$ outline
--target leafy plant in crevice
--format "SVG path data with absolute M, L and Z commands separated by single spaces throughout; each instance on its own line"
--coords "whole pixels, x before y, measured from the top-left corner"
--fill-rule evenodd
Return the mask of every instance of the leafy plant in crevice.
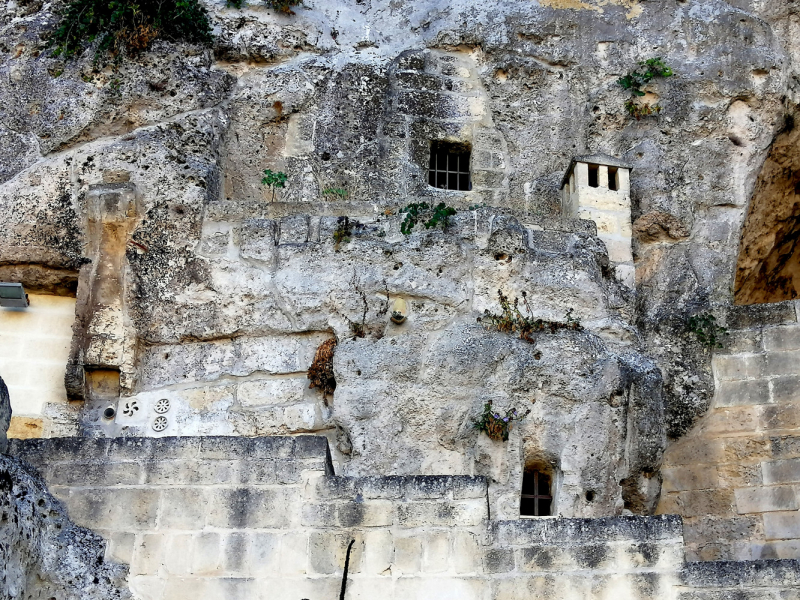
M 723 348 L 723 342 L 729 335 L 727 328 L 718 325 L 715 317 L 710 313 L 706 312 L 690 317 L 688 321 L 688 330 L 695 335 L 701 344 L 709 348 Z
M 519 298 L 515 298 L 513 302 L 498 289 L 498 296 L 501 309 L 500 314 L 493 314 L 486 309 L 483 316 L 477 319 L 486 329 L 509 333 L 518 333 L 520 338 L 531 343 L 535 343 L 537 333 L 544 332 L 554 333 L 561 329 L 579 331 L 584 330 L 579 320 L 573 316 L 573 311 L 572 307 L 566 313 L 564 322 L 556 322 L 532 317 L 533 312 L 528 302 L 526 291 L 522 292 L 523 302 L 527 315 L 523 315 L 519 308 Z
M 302 5 L 302 0 L 264 0 L 264 4 L 269 8 L 282 13 L 293 15 L 295 14 L 291 7 Z
M 660 105 L 639 104 L 632 100 L 627 100 L 624 106 L 627 112 L 638 121 L 643 117 L 649 116 L 660 113 L 662 109 Z
M 625 108 L 630 115 L 639 120 L 643 117 L 659 113 L 663 109 L 657 104 L 653 105 L 637 103 L 634 98 L 644 97 L 646 93 L 641 88 L 655 78 L 667 78 L 674 75 L 672 68 L 665 64 L 662 58 L 656 57 L 640 62 L 638 66 L 627 75 L 616 81 L 622 88 L 631 92 L 632 98 L 625 103 Z
M 337 342 L 336 337 L 325 341 L 319 346 L 316 352 L 312 363 L 308 370 L 307 377 L 311 382 L 308 388 L 319 388 L 323 393 L 323 399 L 327 399 L 327 396 L 335 391 L 336 387 L 336 382 L 333 369 L 333 359 Z
M 350 242 L 353 234 L 353 229 L 360 229 L 365 226 L 357 220 L 351 220 L 346 216 L 342 216 L 337 218 L 337 225 L 333 232 L 334 248 L 338 252 L 340 244 Z
M 345 200 L 349 195 L 347 190 L 343 188 L 327 187 L 322 190 L 322 194 L 325 199 L 329 201 L 341 200 Z
M 96 65 L 102 58 L 108 51 L 119 56 L 123 50 L 128 54 L 132 55 L 146 49 L 154 39 L 161 39 L 209 45 L 213 40 L 210 20 L 206 9 L 196 0 L 71 0 L 61 9 L 59 25 L 49 38 L 49 45 L 54 48 L 53 55 L 70 57 L 79 54 L 87 47 L 96 44 L 94 59 Z
M 401 224 L 401 232 L 405 235 L 410 235 L 417 224 L 422 222 L 426 229 L 430 229 L 441 225 L 443 231 L 446 229 L 449 217 L 458 213 L 455 208 L 446 205 L 443 201 L 434 207 L 424 202 L 420 203 L 412 203 L 398 211 L 405 214 L 404 220 Z
M 521 413 L 515 408 L 508 408 L 505 412 L 492 410 L 492 400 L 490 400 L 485 403 L 481 416 L 473 421 L 473 427 L 479 431 L 483 431 L 492 439 L 499 441 L 508 441 L 510 430 L 514 421 L 519 421 L 523 419 L 531 412 L 529 408 L 525 413 Z
M 275 192 L 277 188 L 285 188 L 286 181 L 289 179 L 286 173 L 280 171 L 274 172 L 269 169 L 264 169 L 264 176 L 261 181 L 262 185 L 268 186 L 272 191 L 272 202 L 275 198 Z

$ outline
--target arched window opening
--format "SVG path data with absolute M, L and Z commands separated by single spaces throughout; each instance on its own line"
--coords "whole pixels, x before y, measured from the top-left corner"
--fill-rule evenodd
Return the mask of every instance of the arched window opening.
M 522 492 L 520 506 L 520 516 L 550 516 L 552 513 L 552 506 L 551 475 L 538 468 L 528 468 L 523 475 Z
M 734 289 L 734 304 L 745 305 L 778 302 L 800 297 L 800 202 L 800 127 L 795 127 L 793 119 L 787 119 L 787 125 L 774 141 L 757 180 L 742 233 Z

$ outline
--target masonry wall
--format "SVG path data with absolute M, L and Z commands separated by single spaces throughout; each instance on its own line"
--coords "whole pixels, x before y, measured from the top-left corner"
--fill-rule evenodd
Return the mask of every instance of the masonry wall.
M 49 404 L 61 409 L 67 404 L 64 377 L 75 316 L 75 298 L 55 295 L 29 294 L 30 306 L 26 309 L 0 309 L 0 374 L 8 386 L 13 414 L 8 436 L 17 438 L 40 437 L 50 430 Z
M 347 547 L 353 539 L 346 598 L 350 600 L 384 599 L 523 600 L 542 598 L 561 600 L 717 600 L 730 597 L 797 600 L 797 561 L 685 564 L 681 519 L 677 516 L 492 520 L 488 506 L 485 478 L 458 476 L 345 477 L 333 475 L 326 439 L 318 436 L 256 438 L 226 437 L 13 440 L 10 452 L 41 469 L 53 494 L 62 500 L 75 523 L 90 525 L 108 541 L 106 560 L 130 564 L 129 588 L 137 599 L 319 599 L 339 597 Z
M 683 515 L 688 558 L 702 560 L 800 558 L 800 392 L 800 331 L 793 301 L 764 307 L 756 317 L 738 318 L 732 313 L 731 335 L 724 348 L 716 350 L 712 362 L 716 389 L 711 408 L 689 434 L 669 447 L 664 456 L 662 497 L 658 512 Z
M 460 476 L 378 477 L 340 477 L 332 475 L 326 440 L 320 436 L 229 438 L 224 437 L 100 439 L 61 438 L 12 442 L 12 452 L 41 468 L 55 495 L 63 500 L 75 522 L 90 525 L 109 541 L 107 558 L 130 564 L 130 587 L 139 599 L 334 598 L 339 593 L 347 545 L 354 539 L 347 598 L 521 599 L 547 593 L 547 598 L 667 598 L 683 560 L 679 520 L 673 517 L 585 519 L 542 519 L 489 522 L 486 479 Z

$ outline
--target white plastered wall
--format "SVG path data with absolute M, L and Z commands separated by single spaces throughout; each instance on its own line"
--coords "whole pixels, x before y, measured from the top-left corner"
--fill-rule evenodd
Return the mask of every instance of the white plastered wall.
M 67 403 L 64 379 L 75 315 L 75 298 L 59 296 L 29 294 L 30 306 L 25 309 L 0 308 L 0 375 L 8 386 L 12 409 L 12 422 L 8 437 L 38 437 L 43 434 L 44 424 L 43 414 L 46 403 Z

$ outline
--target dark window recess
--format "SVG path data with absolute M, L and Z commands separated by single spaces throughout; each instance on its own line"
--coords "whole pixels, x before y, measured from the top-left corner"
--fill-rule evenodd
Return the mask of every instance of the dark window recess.
M 588 164 L 588 183 L 590 187 L 599 187 L 599 169 L 598 165 Z
M 551 479 L 550 475 L 537 470 L 526 470 L 523 476 L 523 481 L 520 508 L 520 514 L 523 516 L 547 516 L 551 515 L 552 504 L 551 485 Z
M 608 167 L 609 189 L 613 191 L 618 190 L 618 181 L 617 177 L 618 173 L 618 169 L 614 167 Z
M 442 189 L 466 191 L 471 190 L 470 164 L 470 146 L 463 144 L 433 141 L 431 145 L 428 182 L 430 186 Z

